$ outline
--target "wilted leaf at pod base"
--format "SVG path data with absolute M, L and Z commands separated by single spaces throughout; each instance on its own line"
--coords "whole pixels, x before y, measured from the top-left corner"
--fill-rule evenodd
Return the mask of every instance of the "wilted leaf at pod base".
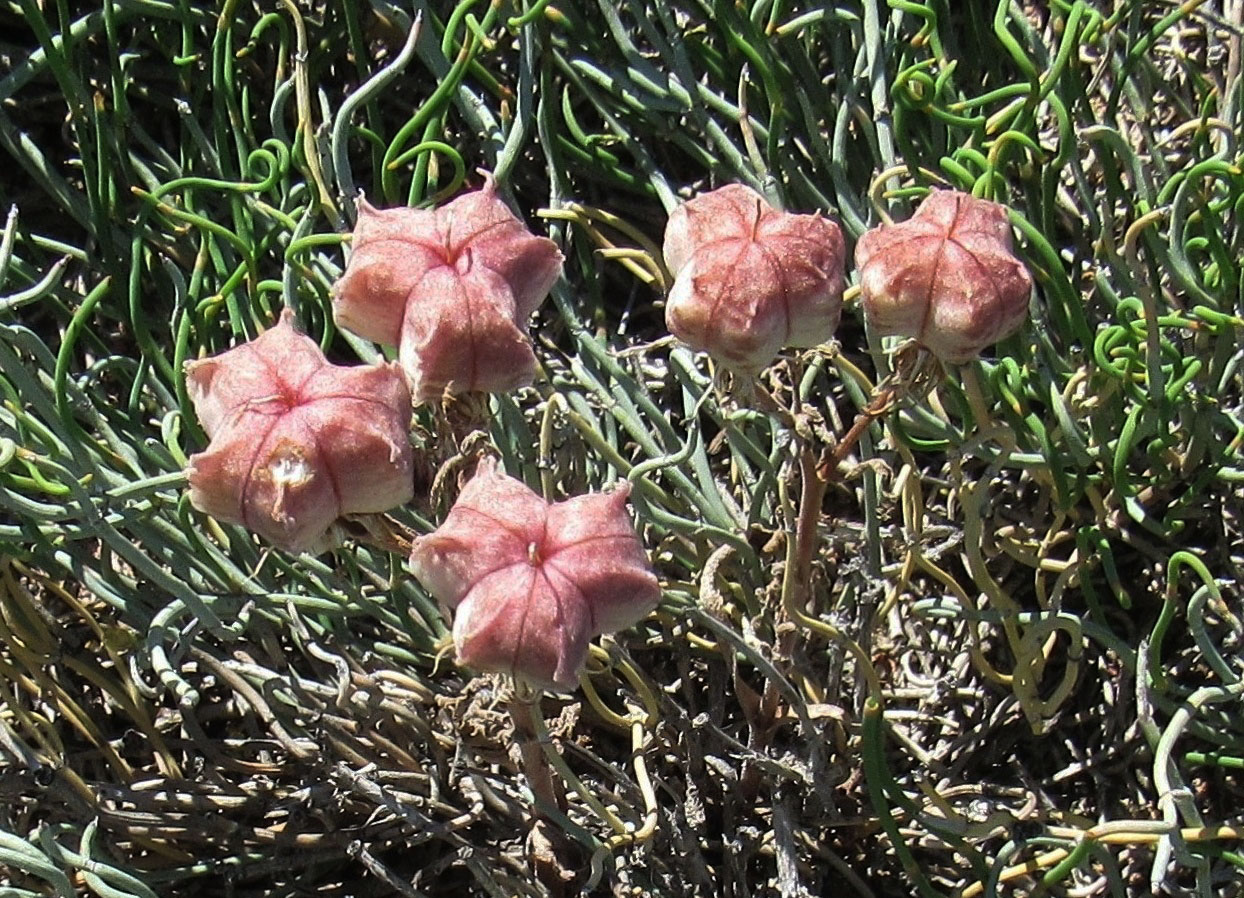
M 878 334 L 913 337 L 943 361 L 962 362 L 975 358 L 981 350 L 1016 331 L 1027 318 L 1032 285 L 1030 273 L 1013 254 L 1011 226 L 1005 206 L 957 191 L 933 190 L 910 219 L 902 223 L 881 226 L 863 235 L 856 246 L 855 260 L 860 272 L 861 302 L 870 324 Z
M 605 493 L 588 494 L 550 505 L 523 484 L 498 470 L 495 461 L 485 460 L 464 488 L 442 526 L 414 542 L 410 566 L 427 591 L 454 610 L 453 634 L 459 662 L 481 670 L 506 672 L 540 686 L 572 687 L 586 658 L 590 638 L 634 625 L 658 604 L 661 590 L 626 510 L 629 484 Z
M 417 402 L 436 400 L 446 393 L 507 391 L 532 382 L 537 364 L 525 326 L 562 271 L 562 256 L 552 240 L 532 234 L 497 195 L 491 178 L 481 190 L 465 193 L 436 211 L 405 208 L 378 210 L 360 201 L 349 264 L 334 289 L 334 317 L 339 326 L 369 340 L 399 347 L 399 358 Z
M 752 189 L 734 184 L 700 195 L 672 212 L 665 233 L 663 251 L 667 266 L 675 277 L 667 302 L 666 323 L 672 333 L 694 348 L 705 351 L 730 368 L 756 372 L 771 363 L 783 347 L 812 348 L 830 339 L 840 320 L 844 279 L 844 242 L 838 226 L 822 216 L 781 213 Z
M 411 419 L 410 393 L 397 364 L 346 367 L 329 364 L 314 341 L 294 330 L 291 311 L 286 310 L 279 323 L 256 339 L 214 357 L 187 363 L 187 390 L 210 441 L 207 449 L 190 457 L 187 471 L 191 502 L 196 508 L 222 521 L 243 524 L 276 546 L 291 551 L 322 550 L 330 526 L 342 515 L 382 512 L 410 500 L 413 493 L 412 462 L 408 433 Z

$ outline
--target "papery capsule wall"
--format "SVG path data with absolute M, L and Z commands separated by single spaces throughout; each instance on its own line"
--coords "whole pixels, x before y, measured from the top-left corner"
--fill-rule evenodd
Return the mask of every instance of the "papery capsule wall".
M 324 548 L 328 528 L 342 515 L 381 512 L 407 502 L 413 495 L 411 450 L 408 435 L 411 417 L 410 395 L 397 364 L 345 367 L 329 364 L 314 341 L 296 332 L 288 309 L 278 324 L 253 341 L 219 355 L 187 364 L 187 389 L 210 441 L 207 449 L 190 457 L 187 472 L 192 504 L 222 521 L 243 524 L 277 546 L 292 551 Z
M 633 626 L 655 607 L 660 598 L 660 587 L 626 510 L 629 487 L 625 484 L 607 493 L 589 494 L 550 505 L 517 480 L 502 473 L 493 460 L 485 460 L 463 490 L 442 526 L 415 541 L 410 558 L 412 570 L 427 590 L 454 612 L 453 632 L 459 662 L 479 670 L 506 672 L 540 686 L 572 687 L 585 659 L 591 637 Z
M 378 210 L 361 201 L 349 265 L 334 289 L 334 316 L 338 325 L 369 340 L 399 347 L 399 359 L 417 402 L 433 401 L 448 393 L 508 391 L 532 382 L 537 364 L 525 326 L 562 271 L 562 256 L 553 241 L 532 234 L 498 196 L 490 179 L 481 190 L 466 193 L 436 211 L 404 208 Z
M 1005 206 L 956 191 L 933 190 L 909 221 L 881 226 L 862 235 L 854 257 L 860 272 L 861 304 L 876 334 L 914 337 L 945 362 L 962 362 L 976 357 L 981 350 L 1014 332 L 1028 318 L 1032 281 L 1026 267 L 1013 255 L 1011 227 Z
M 723 364 L 740 370 L 757 371 L 769 365 L 784 347 L 808 348 L 830 340 L 839 323 L 844 283 L 844 242 L 838 226 L 822 216 L 789 214 L 773 209 L 763 197 L 745 186 L 734 184 L 698 196 L 672 212 L 665 233 L 663 251 L 667 266 L 675 277 L 666 306 L 666 323 L 672 333 L 694 348 L 707 352 Z

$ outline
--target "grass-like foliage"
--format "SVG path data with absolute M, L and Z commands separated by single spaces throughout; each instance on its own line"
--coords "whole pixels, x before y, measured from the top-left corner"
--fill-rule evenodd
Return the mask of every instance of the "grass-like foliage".
M 1241 895 L 1244 741 L 1242 300 L 1240 2 L 543 0 L 414 4 L 224 0 L 7 0 L 0 8 L 0 196 L 8 215 L 0 248 L 0 893 L 10 896 L 592 894 L 755 896 Z M 480 181 L 478 169 L 567 256 L 566 274 L 531 326 L 542 371 L 531 389 L 416 410 L 417 500 L 322 556 L 289 556 L 194 511 L 185 496 L 185 459 L 206 445 L 186 395 L 184 364 L 256 337 L 287 307 L 338 364 L 379 359 L 385 350 L 334 329 L 330 305 L 360 189 L 374 205 L 439 204 Z M 786 356 L 750 384 L 665 338 L 660 240 L 668 212 L 694 193 L 738 181 L 792 212 L 824 211 L 840 221 L 849 247 L 878 220 L 906 218 L 927 187 L 950 186 L 1006 204 L 1035 287 L 1032 322 L 977 361 L 934 371 L 870 333 L 851 299 L 835 344 Z M 482 453 L 554 501 L 624 479 L 664 597 L 644 623 L 596 646 L 577 691 L 536 697 L 454 665 L 443 614 L 391 549 L 437 525 Z

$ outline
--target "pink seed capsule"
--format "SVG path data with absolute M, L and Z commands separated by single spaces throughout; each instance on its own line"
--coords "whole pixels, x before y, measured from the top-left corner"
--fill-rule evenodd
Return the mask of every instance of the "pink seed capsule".
M 292 312 L 286 309 L 279 323 L 252 341 L 213 357 L 187 363 L 187 390 L 210 441 L 207 449 L 190 457 L 187 471 L 191 502 L 196 508 L 222 521 L 242 524 L 277 546 L 292 552 L 326 549 L 328 528 L 342 515 L 382 512 L 410 500 L 413 494 L 412 456 L 408 436 L 411 418 L 410 393 L 397 364 L 347 367 L 329 364 L 316 342 L 294 330 Z
M 464 488 L 442 526 L 414 542 L 410 566 L 422 584 L 436 598 L 454 611 L 453 634 L 459 662 L 480 670 L 511 673 L 538 686 L 572 687 L 587 655 L 590 638 L 630 627 L 647 615 L 660 600 L 660 587 L 626 510 L 629 485 L 550 504 L 519 481 L 499 471 L 494 460 L 485 459 Z
M 764 198 L 746 186 L 734 184 L 700 195 L 671 213 L 662 246 L 666 264 L 675 278 L 665 310 L 668 330 L 694 348 L 705 351 L 726 366 L 755 373 L 770 364 L 784 347 L 808 348 L 828 341 L 839 323 L 844 283 L 844 241 L 837 225 L 822 216 L 784 213 L 772 208 Z
M 378 210 L 360 201 L 348 267 L 333 291 L 336 324 L 364 338 L 399 348 L 399 358 L 417 403 L 438 399 L 447 393 L 510 391 L 533 381 L 537 362 L 525 327 L 561 273 L 563 257 L 552 240 L 532 234 L 497 195 L 490 177 L 482 189 L 464 194 L 438 210 L 402 208 Z
M 899 224 L 883 225 L 864 234 L 856 245 L 855 260 L 860 272 L 861 302 L 870 324 L 878 334 L 914 337 L 944 362 L 965 362 L 977 357 L 984 348 L 1012 334 L 1027 319 L 1032 280 L 1027 268 L 1013 255 L 1011 226 L 1005 206 L 957 191 L 933 190 L 910 219 Z

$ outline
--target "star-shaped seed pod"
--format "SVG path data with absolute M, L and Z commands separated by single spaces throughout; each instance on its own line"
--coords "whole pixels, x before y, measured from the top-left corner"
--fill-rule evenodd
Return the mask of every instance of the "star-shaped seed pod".
M 1028 317 L 1032 278 L 1023 263 L 1013 255 L 1011 226 L 1005 206 L 957 191 L 933 189 L 910 219 L 899 224 L 883 225 L 864 234 L 856 245 L 855 260 L 860 272 L 861 303 L 870 324 L 877 334 L 913 337 L 944 362 L 963 362 L 975 359 L 984 348 L 1014 333 Z
M 329 364 L 316 342 L 294 330 L 292 312 L 287 309 L 278 323 L 256 339 L 210 358 L 187 363 L 187 390 L 210 443 L 207 449 L 190 457 L 187 471 L 191 502 L 196 508 L 222 521 L 242 524 L 273 544 L 289 551 L 317 551 L 327 548 L 327 531 L 341 515 L 384 512 L 411 499 L 413 494 L 412 457 L 408 435 L 411 418 L 410 393 L 397 364 L 346 367 Z
M 479 670 L 510 673 L 536 686 L 572 687 L 586 658 L 590 638 L 634 626 L 658 604 L 661 590 L 627 512 L 628 483 L 606 493 L 587 494 L 550 504 L 516 479 L 506 476 L 491 459 L 482 461 L 440 528 L 414 542 L 410 562 L 415 575 L 432 595 L 454 611 L 453 634 L 459 662 Z
M 537 364 L 525 326 L 562 271 L 562 255 L 551 240 L 534 235 L 499 197 L 490 178 L 481 190 L 465 193 L 438 210 L 403 208 L 378 210 L 361 200 L 347 269 L 334 288 L 333 308 L 337 325 L 374 342 L 396 346 L 416 402 L 434 401 L 447 393 L 505 392 L 531 383 Z
M 811 348 L 830 339 L 840 320 L 844 282 L 844 243 L 839 226 L 822 216 L 780 212 L 749 187 L 734 184 L 700 195 L 672 212 L 666 228 L 663 249 L 666 264 L 675 278 L 666 307 L 666 325 L 674 335 L 733 369 L 756 372 L 770 364 L 784 347 Z

